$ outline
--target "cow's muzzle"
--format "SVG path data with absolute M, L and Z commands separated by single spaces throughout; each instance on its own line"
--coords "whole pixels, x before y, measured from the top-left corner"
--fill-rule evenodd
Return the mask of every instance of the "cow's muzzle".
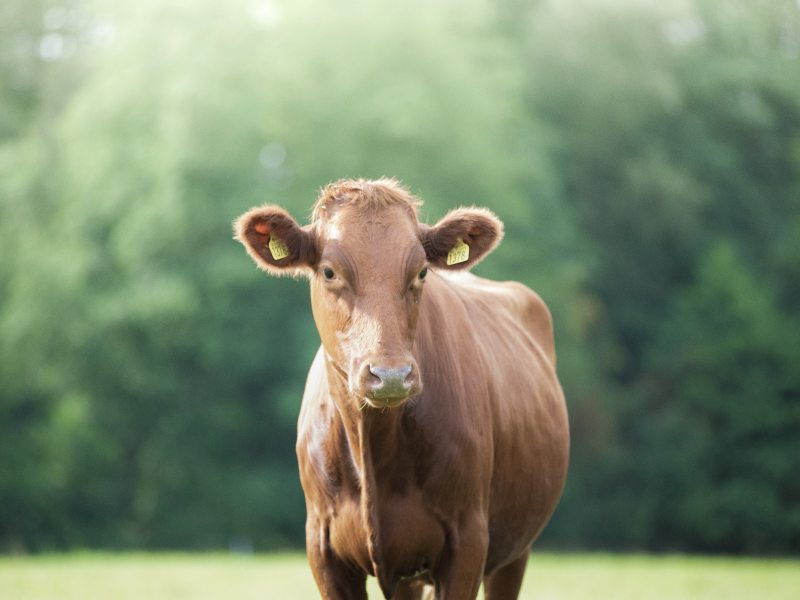
M 421 389 L 421 385 L 417 365 L 413 362 L 397 365 L 384 365 L 366 360 L 360 371 L 360 382 L 363 396 L 369 405 L 378 408 L 395 407 L 400 405 L 408 398 L 419 393 Z

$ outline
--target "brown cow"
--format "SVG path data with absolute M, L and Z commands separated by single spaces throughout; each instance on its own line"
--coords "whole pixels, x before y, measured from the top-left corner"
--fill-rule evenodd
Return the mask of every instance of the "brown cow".
M 530 547 L 551 516 L 561 494 L 567 467 L 569 438 L 565 402 L 556 374 L 551 315 L 539 296 L 519 283 L 486 281 L 463 271 L 485 257 L 501 241 L 503 224 L 487 209 L 456 208 L 433 227 L 417 222 L 417 201 L 393 180 L 349 180 L 327 186 L 316 203 L 311 224 L 301 228 L 284 209 L 273 206 L 256 207 L 236 220 L 236 235 L 259 266 L 271 274 L 304 274 L 310 278 L 312 310 L 322 343 L 309 373 L 299 418 L 297 452 L 307 507 L 306 539 L 309 562 L 321 594 L 326 599 L 366 599 L 366 575 L 376 576 L 385 598 L 421 599 L 425 585 L 435 585 L 436 599 L 474 600 L 483 581 L 486 600 L 517 599 Z

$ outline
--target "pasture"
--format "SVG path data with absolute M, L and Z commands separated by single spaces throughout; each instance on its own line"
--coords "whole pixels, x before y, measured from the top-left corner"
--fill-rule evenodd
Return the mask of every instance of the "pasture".
M 241 556 L 214 554 L 79 554 L 0 558 L 0 597 L 4 600 L 73 600 L 98 599 L 131 600 L 145 598 L 149 600 L 286 599 L 294 600 L 317 599 L 318 595 L 303 555 L 296 554 Z M 800 590 L 800 560 L 779 560 L 669 556 L 566 554 L 535 554 L 531 560 L 520 598 L 526 600 L 576 600 L 723 599 L 730 600 L 764 598 L 772 600 L 796 599 Z M 370 598 L 381 598 L 374 581 L 370 579 Z

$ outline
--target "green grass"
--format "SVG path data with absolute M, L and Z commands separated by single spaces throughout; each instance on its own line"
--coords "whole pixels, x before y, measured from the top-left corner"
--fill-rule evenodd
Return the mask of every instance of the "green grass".
M 90 553 L 33 557 L 0 557 L 0 600 L 173 599 L 210 600 L 229 598 L 238 600 L 315 599 L 319 597 L 304 558 L 300 555 L 260 555 L 249 557 L 209 554 L 97 554 Z M 535 554 L 530 561 L 521 599 L 555 600 L 604 599 L 622 600 L 675 599 L 747 599 L 794 600 L 800 597 L 800 561 L 669 556 L 665 557 L 639 556 Z M 371 578 L 370 598 L 382 598 Z

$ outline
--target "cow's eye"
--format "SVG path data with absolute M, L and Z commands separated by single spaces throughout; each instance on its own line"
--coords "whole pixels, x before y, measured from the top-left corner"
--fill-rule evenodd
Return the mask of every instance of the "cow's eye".
M 426 267 L 420 271 L 420 272 L 418 276 L 420 280 L 424 280 L 428 272 L 428 268 Z
M 333 270 L 329 267 L 325 267 L 323 270 L 323 275 L 326 280 L 330 281 L 334 279 L 335 278 L 335 274 Z

